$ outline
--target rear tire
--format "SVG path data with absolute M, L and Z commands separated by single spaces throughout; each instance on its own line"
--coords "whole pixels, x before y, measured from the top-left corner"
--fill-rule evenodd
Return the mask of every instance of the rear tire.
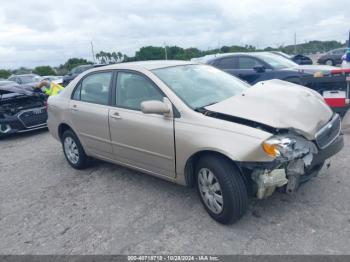
M 66 130 L 63 134 L 61 139 L 63 151 L 67 161 L 74 168 L 80 170 L 80 169 L 84 169 L 88 167 L 91 160 L 86 154 L 78 138 L 72 130 Z
M 199 159 L 199 160 L 196 166 L 196 178 L 197 190 L 201 201 L 209 215 L 218 222 L 224 224 L 228 224 L 236 222 L 243 216 L 247 209 L 248 203 L 248 199 L 247 188 L 239 171 L 233 164 L 233 163 L 223 157 L 207 155 Z

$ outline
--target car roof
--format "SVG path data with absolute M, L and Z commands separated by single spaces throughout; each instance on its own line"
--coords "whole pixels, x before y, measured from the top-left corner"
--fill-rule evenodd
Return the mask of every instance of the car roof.
M 29 76 L 38 76 L 38 75 L 31 73 L 27 73 L 29 74 L 25 74 L 13 75 L 9 77 L 14 77 L 14 76 L 18 77 Z
M 344 51 L 348 48 L 344 47 L 341 47 L 343 48 L 338 48 L 330 50 L 327 52 L 325 53 L 329 53 L 340 50 L 344 50 Z
M 119 63 L 110 65 L 106 65 L 98 68 L 109 69 L 123 69 L 123 68 L 127 69 L 138 68 L 142 68 L 147 70 L 151 70 L 169 67 L 179 66 L 184 65 L 196 64 L 198 63 L 188 61 L 178 60 L 153 60 L 149 61 L 143 61 L 131 62 Z
M 251 56 L 255 57 L 257 53 L 258 54 L 271 54 L 271 52 L 267 52 L 241 52 L 225 53 L 221 53 L 209 55 L 202 57 L 191 60 L 194 61 L 199 61 L 203 63 L 204 61 L 204 63 L 216 60 L 216 59 L 228 57 L 243 55 L 247 56 Z

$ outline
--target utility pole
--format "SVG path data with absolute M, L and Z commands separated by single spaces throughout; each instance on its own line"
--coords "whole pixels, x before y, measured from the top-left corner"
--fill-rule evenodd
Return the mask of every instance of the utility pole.
M 294 52 L 295 56 L 297 53 L 296 40 L 296 33 L 294 33 Z
M 91 49 L 94 63 L 96 63 L 95 55 L 93 46 L 93 42 L 91 40 Z
M 165 56 L 165 60 L 168 60 L 167 53 L 167 49 L 165 41 L 164 44 Z

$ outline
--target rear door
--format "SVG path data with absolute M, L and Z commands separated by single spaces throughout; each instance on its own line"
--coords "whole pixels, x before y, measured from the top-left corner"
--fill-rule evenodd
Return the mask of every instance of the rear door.
M 226 57 L 215 61 L 212 65 L 232 75 L 240 78 L 242 77 L 238 69 L 238 58 L 237 56 L 234 56 L 230 57 Z
M 174 136 L 174 124 L 173 117 L 169 117 L 159 114 L 145 114 L 141 112 L 141 105 L 142 101 L 155 100 L 163 101 L 165 96 L 159 88 L 149 79 L 145 76 L 139 73 L 131 71 L 120 71 L 117 75 L 117 81 L 114 94 L 114 103 L 115 107 L 110 110 L 109 117 L 111 140 L 116 160 L 125 164 L 160 175 L 170 177 L 175 177 L 175 159 Z
M 72 99 L 70 102 L 70 112 L 73 129 L 78 135 L 84 147 L 90 154 L 105 158 L 113 159 L 113 153 L 110 139 L 108 117 L 111 92 L 111 88 L 113 81 L 113 71 L 103 71 L 101 72 L 94 72 L 84 77 L 79 83 L 73 93 Z

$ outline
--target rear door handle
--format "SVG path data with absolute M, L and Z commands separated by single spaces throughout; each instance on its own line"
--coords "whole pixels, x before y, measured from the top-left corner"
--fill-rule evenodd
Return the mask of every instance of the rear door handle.
M 122 118 L 118 112 L 114 112 L 114 113 L 110 115 L 110 118 L 115 119 L 122 119 Z
M 78 106 L 77 105 L 73 105 L 71 108 L 72 111 L 79 111 L 78 108 Z

